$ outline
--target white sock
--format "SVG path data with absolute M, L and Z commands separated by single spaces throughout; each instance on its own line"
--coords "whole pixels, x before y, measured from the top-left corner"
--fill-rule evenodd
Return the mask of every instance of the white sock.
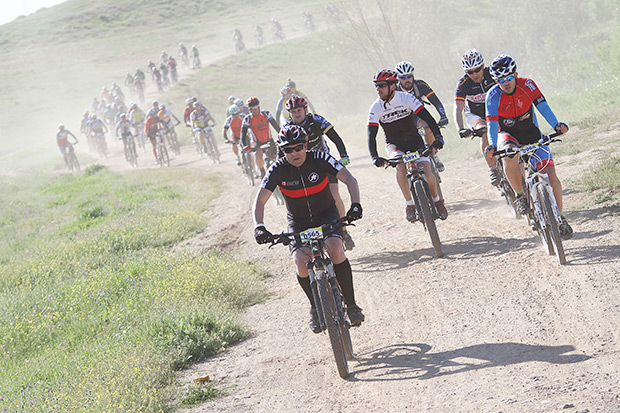
M 406 204 L 407 206 L 414 205 L 415 205 L 415 202 L 412 200 L 408 200 L 407 202 L 406 200 Z

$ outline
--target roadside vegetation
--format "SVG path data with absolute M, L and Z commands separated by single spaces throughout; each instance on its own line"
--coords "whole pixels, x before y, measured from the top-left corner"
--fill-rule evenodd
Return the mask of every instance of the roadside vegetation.
M 216 194 L 220 183 L 215 178 L 207 180 L 191 171 L 168 171 L 120 175 L 94 165 L 81 175 L 19 179 L 13 179 L 1 185 L 0 264 L 0 410 L 19 411 L 148 411 L 165 410 L 174 371 L 217 353 L 228 345 L 244 338 L 248 332 L 236 319 L 237 310 L 263 299 L 261 275 L 247 264 L 217 251 L 188 253 L 170 247 L 202 230 L 209 220 L 201 214 L 210 198 Z

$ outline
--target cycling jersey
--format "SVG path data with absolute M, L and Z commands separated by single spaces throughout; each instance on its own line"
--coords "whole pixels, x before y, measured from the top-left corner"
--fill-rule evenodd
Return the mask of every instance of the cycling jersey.
M 243 116 L 239 116 L 236 118 L 232 117 L 234 116 L 229 116 L 226 120 L 224 125 L 223 128 L 226 129 L 230 129 L 232 132 L 232 137 L 234 140 L 238 140 L 241 136 L 241 128 L 243 120 Z
M 269 111 L 260 111 L 259 115 L 255 116 L 251 114 L 245 117 L 242 124 L 242 140 L 243 146 L 248 146 L 249 142 L 247 137 L 248 133 L 248 128 L 252 133 L 254 139 L 259 145 L 268 142 L 271 138 L 271 132 L 269 126 L 270 122 L 277 131 L 279 129 L 278 125 L 274 118 Z
M 304 121 L 300 126 L 305 130 L 308 136 L 308 144 L 307 149 L 310 151 L 320 151 L 329 152 L 329 148 L 323 136 L 326 135 L 333 141 L 337 148 L 341 157 L 346 156 L 346 150 L 344 143 L 340 137 L 335 131 L 332 124 L 328 122 L 325 118 L 317 114 L 308 113 Z M 287 124 L 295 124 L 292 120 Z
M 457 86 L 455 94 L 455 101 L 463 101 L 467 110 L 483 119 L 485 118 L 485 99 L 487 92 L 496 84 L 492 77 L 491 77 L 488 66 L 483 69 L 484 75 L 481 83 L 476 83 L 466 74 L 459 80 Z
M 381 126 L 384 131 L 386 144 L 394 144 L 398 146 L 411 147 L 412 143 L 417 151 L 425 147 L 424 142 L 418 132 L 413 115 L 419 113 L 423 110 L 430 116 L 424 108 L 422 103 L 411 94 L 399 91 L 395 91 L 391 100 L 387 102 L 379 98 L 372 104 L 369 113 L 368 126 Z M 377 157 L 376 145 L 376 141 L 369 141 L 369 148 L 372 158 Z M 436 123 L 431 128 L 436 136 L 441 136 Z
M 446 117 L 445 110 L 441 102 L 431 87 L 424 81 L 420 79 L 414 79 L 412 89 L 408 91 L 403 88 L 401 84 L 397 85 L 397 90 L 409 93 L 415 96 L 419 100 L 423 103 L 426 103 L 423 98 L 427 98 L 428 102 L 432 103 L 442 118 Z
M 144 113 L 141 109 L 137 108 L 138 109 L 132 109 L 129 114 L 129 117 L 132 122 L 136 125 L 141 123 L 144 119 Z
M 545 98 L 533 80 L 525 78 L 517 78 L 515 91 L 510 95 L 502 91 L 497 85 L 489 90 L 486 99 L 487 122 L 499 122 L 499 128 L 489 128 L 490 144 L 497 145 L 498 132 L 504 132 L 509 134 L 520 144 L 529 144 L 537 142 L 541 136 L 534 110 L 534 104 L 542 114 L 551 113 L 545 117 L 553 127 L 557 124 L 557 120 L 546 104 Z M 543 113 L 543 107 L 549 111 Z
M 68 144 L 68 139 L 69 131 L 66 129 L 62 131 L 58 131 L 56 135 L 57 141 L 58 146 L 62 147 L 66 147 Z
M 344 168 L 336 159 L 324 152 L 314 152 L 307 152 L 306 159 L 300 167 L 296 167 L 290 164 L 286 158 L 280 158 L 269 169 L 262 182 L 262 187 L 272 192 L 279 186 L 284 197 L 288 212 L 287 217 L 291 220 L 302 221 L 311 220 L 324 214 L 336 204 L 329 188 L 329 175 L 335 175 Z M 317 225 L 323 223 L 317 222 Z
M 208 124 L 209 116 L 209 112 L 205 110 L 199 111 L 194 110 L 191 114 L 190 116 L 190 120 L 193 128 L 205 128 L 209 126 Z
M 126 120 L 120 120 L 116 125 L 115 129 L 118 134 L 119 129 L 122 137 L 124 137 L 132 135 L 130 130 L 131 126 L 132 126 L 130 121 Z
M 104 123 L 99 119 L 95 119 L 97 120 L 93 120 L 90 124 L 90 130 L 96 134 L 103 134 L 104 132 Z

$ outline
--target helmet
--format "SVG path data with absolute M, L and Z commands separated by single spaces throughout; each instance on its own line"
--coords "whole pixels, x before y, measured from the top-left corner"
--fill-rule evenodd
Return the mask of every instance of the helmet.
M 307 134 L 303 128 L 297 125 L 291 124 L 286 124 L 280 131 L 278 135 L 277 142 L 277 146 L 286 146 L 288 145 L 302 143 L 307 141 Z
M 130 108 L 134 109 L 137 108 L 137 104 L 136 103 L 132 103 L 130 106 Z
M 91 116 L 92 120 L 97 120 L 97 116 L 98 115 L 94 114 Z
M 461 63 L 463 70 L 470 70 L 477 67 L 481 66 L 484 62 L 482 54 L 474 48 L 469 50 L 462 56 Z
M 85 118 L 89 116 L 89 112 L 87 111 L 86 112 L 85 111 L 83 115 Z
M 159 109 L 161 110 L 166 109 L 166 105 L 165 104 L 161 104 L 160 106 L 159 104 Z
M 59 124 L 58 127 L 59 130 L 64 130 L 65 127 L 64 124 Z
M 228 111 L 230 115 L 235 115 L 240 113 L 240 108 L 236 105 L 232 104 L 234 105 L 229 106 Z
M 286 87 L 292 89 L 296 89 L 296 83 L 290 79 L 289 78 L 285 86 Z
M 121 118 L 125 118 L 126 117 L 126 113 L 124 112 L 123 111 L 120 115 Z
M 157 100 L 155 100 L 152 102 L 152 106 L 159 106 L 159 104 Z
M 251 107 L 259 106 L 260 104 L 260 102 L 258 98 L 256 97 L 251 97 L 246 100 L 248 106 Z
M 286 95 L 290 94 L 290 88 L 286 86 L 282 87 L 284 88 L 281 88 L 280 92 L 282 96 L 286 96 Z
M 307 107 L 308 104 L 306 99 L 297 95 L 294 95 L 290 98 L 289 98 L 285 105 L 286 110 L 289 111 L 296 108 Z
M 381 70 L 380 70 L 374 75 L 373 82 L 377 83 L 378 82 L 386 82 L 389 84 L 393 84 L 398 82 L 397 76 L 395 72 L 389 69 L 383 69 Z
M 243 100 L 239 98 L 237 98 L 234 103 L 236 105 L 240 108 L 244 106 Z
M 230 97 L 229 95 L 228 101 L 229 105 L 235 104 L 234 103 L 237 99 L 236 97 L 231 95 Z
M 181 46 L 182 48 L 183 44 L 181 42 L 178 44 L 180 48 Z
M 396 72 L 398 76 L 402 76 L 406 75 L 413 74 L 414 70 L 413 66 L 410 62 L 406 61 L 402 61 L 398 63 L 397 63 L 395 67 L 395 72 Z
M 190 98 L 192 97 L 188 98 L 185 100 L 185 104 L 186 103 L 188 104 L 192 102 L 192 98 Z
M 197 100 L 197 98 L 192 96 L 191 98 L 190 96 L 190 101 L 192 102 L 196 102 Z
M 510 75 L 516 73 L 516 63 L 509 55 L 502 54 L 495 58 L 491 65 L 490 70 L 491 76 L 495 79 L 499 79 Z
M 199 108 L 201 106 L 199 102 L 195 101 L 197 102 L 193 102 L 192 106 L 195 108 Z

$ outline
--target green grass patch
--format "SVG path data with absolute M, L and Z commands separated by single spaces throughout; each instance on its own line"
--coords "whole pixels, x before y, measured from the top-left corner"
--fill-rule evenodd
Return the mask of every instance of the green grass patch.
M 620 157 L 613 157 L 602 162 L 597 168 L 590 172 L 586 173 L 581 182 L 582 185 L 585 191 L 593 192 L 596 193 L 595 203 L 601 203 L 612 200 L 617 198 L 620 191 Z
M 13 411 L 166 411 L 173 371 L 204 359 L 247 336 L 247 332 L 235 316 L 240 309 L 263 299 L 262 273 L 218 251 L 187 253 L 171 247 L 202 230 L 208 223 L 203 213 L 209 201 L 218 192 L 218 178 L 205 178 L 192 170 L 144 172 L 119 175 L 102 168 L 93 168 L 92 173 L 51 178 L 22 177 L 2 184 L 0 245 L 0 407 Z

